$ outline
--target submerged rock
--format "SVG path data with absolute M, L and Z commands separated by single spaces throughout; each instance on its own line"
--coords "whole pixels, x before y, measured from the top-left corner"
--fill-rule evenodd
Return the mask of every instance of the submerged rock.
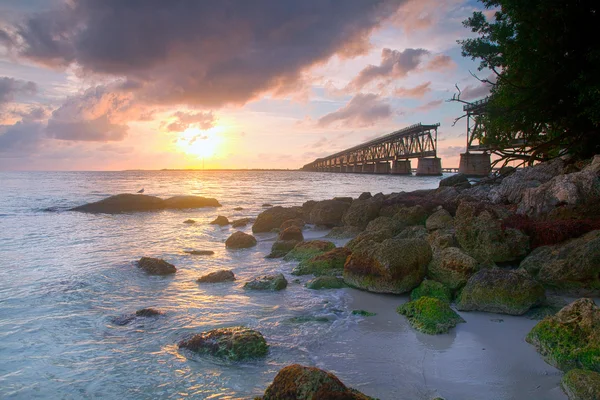
M 241 207 L 236 207 L 234 208 L 233 209 L 233 210 L 238 211 L 240 211 L 244 209 Z
M 233 228 L 236 228 L 240 227 L 245 226 L 251 222 L 253 220 L 250 218 L 240 218 L 242 219 L 233 220 L 231 224 Z
M 530 331 L 526 338 L 527 342 L 535 346 L 537 350 L 544 358 L 546 362 L 564 371 L 576 368 L 600 372 L 600 308 L 590 299 L 582 298 L 566 306 L 555 315 L 542 320 Z
M 198 334 L 194 336 L 190 339 L 179 342 L 178 346 L 201 354 L 205 354 L 234 361 L 239 361 L 256 358 L 260 358 L 266 356 L 268 352 L 268 346 L 266 341 L 260 332 L 244 327 L 239 326 L 237 327 L 221 328 Z
M 455 291 L 463 287 L 467 282 L 470 277 L 478 271 L 480 267 L 478 262 L 472 257 L 464 253 L 461 249 L 454 247 L 448 247 L 435 252 L 431 261 L 428 267 L 428 277 L 441 283 L 448 287 L 451 291 Z
M 561 383 L 561 387 L 570 400 L 596 400 L 600 399 L 600 373 L 578 369 L 574 369 L 567 372 L 563 377 Z
M 448 303 L 432 297 L 421 297 L 418 299 L 404 304 L 398 307 L 397 312 L 407 317 L 410 324 L 417 330 L 427 334 L 436 334 L 445 333 L 458 324 L 465 322 L 456 312 L 451 309 Z
M 271 385 L 266 390 L 262 400 L 357 400 L 373 400 L 373 399 L 353 389 L 346 387 L 336 376 L 321 369 L 294 364 L 286 367 L 279 371 Z
M 288 208 L 277 206 L 268 209 L 259 214 L 254 223 L 252 229 L 253 233 L 265 232 L 269 232 L 276 228 L 279 228 L 284 222 L 293 219 L 302 217 L 302 210 L 294 207 Z
M 352 311 L 352 315 L 357 315 L 365 317 L 376 316 L 377 314 L 378 313 L 370 312 L 365 310 L 359 309 L 361 310 L 354 310 Z
M 195 224 L 196 222 L 196 221 L 192 219 L 188 219 L 186 220 L 182 223 L 189 224 Z
M 430 280 L 424 280 L 418 287 L 412 290 L 410 295 L 410 299 L 414 301 L 422 297 L 429 297 L 436 298 L 447 303 L 450 303 L 452 299 L 452 295 L 450 290 L 442 284 L 438 282 Z
M 303 261 L 291 271 L 293 275 L 304 275 L 313 274 L 317 276 L 324 275 L 331 275 L 342 274 L 347 257 L 352 253 L 349 249 L 343 247 L 341 248 L 335 248 L 327 252 L 315 256 L 309 259 Z
M 162 315 L 162 312 L 156 309 L 152 308 L 142 308 L 144 309 L 137 310 L 134 314 L 138 317 L 150 317 Z
M 431 247 L 424 239 L 386 239 L 381 243 L 370 242 L 353 252 L 347 260 L 345 265 L 343 274 L 345 282 L 351 286 L 373 292 L 402 294 L 411 290 L 420 284 L 425 276 L 427 265 L 430 261 L 432 256 Z
M 265 257 L 270 258 L 279 258 L 283 257 L 291 251 L 300 241 L 294 240 L 278 240 L 273 243 L 270 254 Z
M 235 249 L 246 248 L 254 247 L 257 243 L 256 239 L 253 236 L 240 231 L 237 231 L 230 236 L 226 241 L 225 244 L 227 248 Z
M 262 290 L 277 291 L 285 289 L 287 287 L 288 283 L 283 274 L 280 273 L 275 275 L 266 275 L 259 277 L 255 278 L 251 281 L 244 284 L 244 289 L 255 290 Z
M 210 207 L 217 207 L 221 206 L 216 199 L 193 196 L 177 196 L 164 200 L 158 197 L 139 194 L 119 194 L 99 201 L 72 208 L 71 211 L 76 211 L 94 213 L 110 213 L 108 214 L 130 212 L 153 211 L 164 209 L 197 208 Z
M 315 256 L 326 252 L 331 250 L 335 248 L 335 246 L 332 242 L 319 240 L 311 240 L 313 241 L 300 242 L 286 255 L 284 259 L 289 261 L 292 260 L 301 261 L 309 259 Z
M 183 251 L 186 253 L 192 255 L 214 255 L 215 252 L 211 250 L 190 250 L 188 251 Z
M 532 275 L 536 280 L 549 287 L 569 293 L 583 292 L 588 295 L 600 295 L 600 230 L 590 232 L 583 236 L 557 245 L 539 247 L 535 250 L 521 262 L 520 266 Z
M 279 235 L 278 240 L 285 241 L 293 240 L 298 241 L 303 241 L 304 239 L 301 228 L 300 228 L 296 226 L 290 226 L 281 231 Z
M 166 209 L 185 209 L 211 207 L 221 207 L 221 205 L 216 199 L 212 198 L 207 198 L 199 196 L 187 195 L 182 196 L 175 196 L 164 200 L 164 204 Z
M 210 223 L 210 224 L 222 226 L 225 226 L 230 224 L 229 220 L 224 216 L 218 216 L 216 219 L 211 222 Z
M 166 275 L 174 273 L 177 271 L 176 267 L 162 259 L 153 258 L 147 257 L 142 257 L 137 264 L 139 268 L 152 275 Z
M 306 286 L 309 289 L 317 290 L 324 289 L 337 289 L 346 287 L 344 280 L 338 277 L 332 276 L 320 276 L 308 282 Z
M 483 269 L 471 277 L 462 291 L 457 303 L 457 309 L 463 311 L 482 311 L 515 315 L 521 315 L 525 313 L 532 307 L 543 304 L 545 297 L 545 291 L 543 287 L 526 273 L 513 270 L 491 269 Z
M 201 283 L 218 283 L 222 282 L 235 281 L 234 273 L 230 270 L 220 270 L 213 272 L 209 273 L 198 278 L 196 282 Z
M 138 317 L 142 318 L 153 317 L 159 316 L 163 314 L 162 312 L 156 309 L 152 308 L 145 308 L 138 310 L 132 314 L 127 314 L 116 317 L 110 321 L 116 325 L 123 326 L 128 324 L 134 321 Z
M 315 204 L 310 213 L 310 222 L 316 225 L 322 225 L 327 227 L 342 226 L 342 218 L 350 206 L 349 202 L 334 200 L 323 200 L 325 201 L 320 201 Z

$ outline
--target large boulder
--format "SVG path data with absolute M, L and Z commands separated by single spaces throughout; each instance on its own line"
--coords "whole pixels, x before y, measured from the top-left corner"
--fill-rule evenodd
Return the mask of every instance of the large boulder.
M 496 269 L 482 269 L 470 278 L 461 293 L 456 305 L 458 310 L 465 311 L 482 311 L 515 315 L 521 315 L 525 313 L 531 308 L 542 304 L 545 299 L 545 291 L 543 287 L 526 273 L 520 271 Z
M 174 273 L 177 271 L 176 267 L 162 259 L 146 257 L 142 257 L 137 263 L 138 267 L 146 272 L 151 275 L 166 275 Z
M 325 236 L 326 238 L 341 239 L 350 239 L 355 237 L 359 235 L 363 231 L 361 228 L 350 226 L 343 226 L 341 227 L 336 227 L 332 228 L 330 232 Z
M 235 281 L 235 277 L 234 273 L 230 270 L 218 270 L 204 275 L 197 279 L 197 283 L 215 283 Z
M 336 376 L 321 369 L 294 364 L 286 367 L 279 371 L 271 385 L 266 390 L 261 400 L 368 400 L 373 399 L 353 389 L 346 387 Z
M 389 237 L 392 237 L 400 233 L 406 226 L 405 224 L 392 217 L 383 217 L 381 216 L 376 218 L 369 222 L 365 230 L 368 232 L 384 231 L 389 233 Z
M 596 400 L 600 399 L 600 373 L 578 369 L 574 369 L 567 372 L 563 377 L 561 383 L 562 390 L 567 394 L 569 400 Z
M 255 233 L 265 232 L 269 232 L 276 228 L 280 228 L 283 223 L 289 220 L 302 217 L 302 210 L 296 207 L 285 208 L 280 206 L 276 206 L 268 209 L 259 214 L 252 227 L 252 231 Z
M 280 227 L 280 231 L 283 231 L 288 228 L 294 226 L 300 228 L 298 229 L 303 229 L 305 225 L 305 223 L 303 219 L 299 218 L 295 218 L 283 222 Z
M 453 228 L 454 224 L 454 219 L 449 212 L 442 208 L 441 208 L 428 217 L 425 223 L 426 228 L 431 231 L 441 229 L 448 229 Z
M 435 252 L 429 265 L 427 274 L 429 278 L 439 282 L 443 284 L 451 290 L 455 291 L 463 287 L 472 275 L 476 273 L 479 269 L 479 263 L 472 257 L 464 253 L 461 249 L 454 247 L 448 247 Z
M 535 250 L 521 262 L 520 267 L 526 270 L 537 280 L 546 286 L 570 293 L 584 293 L 588 295 L 600 295 L 600 229 L 588 233 L 581 237 L 556 245 L 539 247 Z
M 465 322 L 455 311 L 450 308 L 449 303 L 433 297 L 420 297 L 419 299 L 403 304 L 396 309 L 398 313 L 407 317 L 410 324 L 416 329 L 427 334 L 438 334 L 447 332 L 459 323 Z
M 430 297 L 438 299 L 447 303 L 450 303 L 452 299 L 452 294 L 449 288 L 438 282 L 431 280 L 424 280 L 419 286 L 411 291 L 410 298 L 412 301 L 417 300 L 422 297 Z
M 335 248 L 327 252 L 315 256 L 309 259 L 303 261 L 291 271 L 293 275 L 304 275 L 313 274 L 317 276 L 324 275 L 333 275 L 342 274 L 347 257 L 352 253 L 348 248 L 342 247 L 340 248 Z
M 271 253 L 266 258 L 282 258 L 292 250 L 300 241 L 294 240 L 278 240 L 273 243 L 271 250 Z
M 205 354 L 234 361 L 239 361 L 256 358 L 261 358 L 266 356 L 268 352 L 268 346 L 265 339 L 260 332 L 245 327 L 237 326 L 238 327 L 221 328 L 198 334 L 189 339 L 179 342 L 178 346 L 200 354 Z
M 311 240 L 313 241 L 300 242 L 285 256 L 285 260 L 289 261 L 291 260 L 300 261 L 307 260 L 315 256 L 326 252 L 331 250 L 335 248 L 335 246 L 332 242 L 320 240 Z
M 230 224 L 229 220 L 224 216 L 219 216 L 214 220 L 209 223 L 213 225 L 225 226 Z
M 300 228 L 296 226 L 289 226 L 279 233 L 278 240 L 283 241 L 295 240 L 296 241 L 303 241 L 304 239 L 303 234 L 301 228 Z
M 182 196 L 175 196 L 164 200 L 164 204 L 166 209 L 190 209 L 194 208 L 215 207 L 220 207 L 221 205 L 216 199 L 212 198 L 207 198 L 199 196 L 187 195 Z
M 236 231 L 226 240 L 225 244 L 227 248 L 234 249 L 247 248 L 255 246 L 257 243 L 256 238 L 253 236 L 240 231 Z
M 345 226 L 346 225 L 358 227 L 364 229 L 371 220 L 375 219 L 378 215 L 382 202 L 374 198 L 370 198 L 363 200 L 354 200 L 344 215 L 342 220 Z
M 250 218 L 240 218 L 242 219 L 233 220 L 231 224 L 233 228 L 237 228 L 245 226 L 253 220 Z
M 428 235 L 424 235 L 434 251 L 438 251 L 450 247 L 457 247 L 458 243 L 457 243 L 454 230 L 448 229 L 449 230 L 443 229 L 445 230 L 435 230 Z
M 343 276 L 346 283 L 357 288 L 379 293 L 392 293 L 399 294 L 407 292 L 419 285 L 425 276 L 427 265 L 432 257 L 432 252 L 428 243 L 422 239 L 388 239 L 380 243 L 370 242 L 370 246 L 365 246 L 352 253 L 345 263 Z
M 407 226 L 420 225 L 424 225 L 428 217 L 428 213 L 426 209 L 420 205 L 416 205 L 411 207 L 404 207 L 398 210 L 398 211 L 393 217 L 397 222 L 402 224 L 407 227 Z
M 407 227 L 395 236 L 395 238 L 402 239 L 428 239 L 428 231 L 424 226 L 418 225 L 416 226 L 411 226 Z
M 519 260 L 525 257 L 529 250 L 529 237 L 517 229 L 508 228 L 504 229 L 502 225 L 502 219 L 507 217 L 511 214 L 500 207 L 495 207 L 484 203 L 462 202 L 459 206 L 454 220 L 457 240 L 466 253 L 483 263 L 489 264 L 493 262 L 505 262 Z
M 320 201 L 315 204 L 310 213 L 310 222 L 316 225 L 322 225 L 327 227 L 342 226 L 342 219 L 345 213 L 351 206 L 348 202 L 336 200 L 323 200 L 325 201 Z
M 467 176 L 463 173 L 459 173 L 454 175 L 444 178 L 440 180 L 439 187 L 451 187 L 468 188 L 471 186 Z
M 548 363 L 564 371 L 570 370 L 575 368 L 600 372 L 600 309 L 591 299 L 583 298 L 573 302 L 562 309 L 555 315 L 547 317 L 538 323 L 529 333 L 526 338 L 527 342 L 535 346 L 537 350 Z
M 75 211 L 94 213 L 106 213 L 110 214 L 128 212 L 152 211 L 161 210 L 167 208 L 180 208 L 173 206 L 173 201 L 164 200 L 158 197 L 139 194 L 118 194 L 120 195 L 111 196 L 105 199 L 73 208 L 70 210 Z M 216 207 L 221 205 L 214 199 L 199 198 L 203 200 L 195 204 L 194 208 L 199 207 Z
M 342 278 L 334 276 L 319 276 L 312 280 L 307 283 L 306 287 L 313 290 L 330 289 L 337 289 L 346 287 L 346 285 Z
M 392 238 L 393 234 L 388 230 L 380 230 L 376 231 L 365 231 L 361 233 L 346 244 L 345 247 L 353 251 L 366 247 L 368 248 L 372 247 L 372 242 L 379 243 L 383 242 L 385 240 Z
M 266 275 L 258 277 L 244 284 L 244 289 L 252 290 L 275 291 L 283 290 L 287 287 L 288 283 L 283 274 L 279 273 L 274 275 Z

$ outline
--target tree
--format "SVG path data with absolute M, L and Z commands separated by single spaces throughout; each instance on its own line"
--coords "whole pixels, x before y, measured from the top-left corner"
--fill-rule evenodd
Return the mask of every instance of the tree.
M 484 80 L 493 85 L 484 120 L 487 142 L 499 148 L 506 147 L 518 134 L 528 145 L 516 150 L 499 152 L 504 159 L 521 159 L 530 162 L 549 159 L 566 152 L 577 158 L 584 158 L 600 152 L 600 42 L 597 38 L 600 31 L 600 1 L 593 0 L 479 0 L 494 15 L 489 21 L 483 12 L 476 12 L 462 24 L 477 34 L 477 37 L 458 41 L 462 46 L 462 55 L 480 61 L 479 70 L 488 69 L 498 76 L 495 83 Z

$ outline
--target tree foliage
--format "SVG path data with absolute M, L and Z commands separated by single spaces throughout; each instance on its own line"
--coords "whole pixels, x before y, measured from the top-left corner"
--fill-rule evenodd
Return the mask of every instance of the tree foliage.
M 586 157 L 600 152 L 600 71 L 600 0 L 481 0 L 487 12 L 475 12 L 463 24 L 478 36 L 460 41 L 463 56 L 480 61 L 479 70 L 490 69 L 497 78 L 493 85 L 484 120 L 488 144 L 503 147 L 517 136 L 522 137 L 528 145 L 511 153 L 502 153 L 506 157 L 526 159 L 530 162 L 554 157 L 565 151 L 579 158 Z

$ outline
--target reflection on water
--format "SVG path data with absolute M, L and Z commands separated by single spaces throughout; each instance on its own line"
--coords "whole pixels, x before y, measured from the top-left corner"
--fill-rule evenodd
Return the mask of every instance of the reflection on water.
M 239 399 L 261 394 L 280 367 L 294 362 L 319 366 L 333 371 L 345 382 L 381 399 L 426 398 L 437 390 L 449 398 L 470 398 L 484 391 L 492 398 L 529 399 L 542 392 L 541 398 L 563 399 L 562 393 L 553 391 L 560 378 L 521 338 L 534 322 L 517 320 L 482 329 L 484 318 L 471 313 L 451 335 L 431 337 L 414 332 L 394 309 L 407 298 L 369 294 L 350 289 L 310 291 L 303 286 L 310 277 L 302 277 L 298 284 L 289 273 L 295 264 L 266 258 L 275 235 L 271 233 L 257 235 L 259 245 L 249 250 L 226 251 L 224 242 L 234 229 L 207 224 L 219 214 L 234 219 L 257 216 L 266 202 L 276 205 L 299 205 L 308 199 L 324 199 L 339 195 L 357 196 L 363 191 L 389 193 L 437 186 L 439 178 L 428 178 L 282 172 L 133 172 L 0 173 L 0 398 L 162 398 Z M 211 328 L 241 324 L 262 332 L 270 344 L 270 355 L 264 360 L 236 364 L 182 352 L 175 344 L 184 337 Z M 63 211 L 67 208 L 122 192 L 134 192 L 143 186 L 146 193 L 165 197 L 180 194 L 194 194 L 218 198 L 223 208 L 114 215 L 91 215 Z M 243 291 L 243 283 L 258 274 L 283 272 L 291 284 L 277 294 Z M 158 256 L 178 266 L 178 273 L 168 277 L 146 276 L 133 263 L 142 256 Z M 197 285 L 195 278 L 218 269 L 232 269 L 238 280 L 214 285 Z M 158 308 L 165 314 L 156 318 L 138 318 L 120 327 L 112 319 L 148 307 Z M 497 351 L 492 337 L 505 338 L 510 335 L 514 351 Z M 357 308 L 378 312 L 376 317 L 363 318 L 350 313 Z M 213 256 L 192 256 L 183 250 L 214 250 Z M 321 237 L 327 232 L 308 229 L 306 237 Z M 195 219 L 197 224 L 183 224 L 185 219 Z M 510 328 L 510 332 L 495 333 L 500 328 Z M 241 229 L 250 232 L 251 224 Z

